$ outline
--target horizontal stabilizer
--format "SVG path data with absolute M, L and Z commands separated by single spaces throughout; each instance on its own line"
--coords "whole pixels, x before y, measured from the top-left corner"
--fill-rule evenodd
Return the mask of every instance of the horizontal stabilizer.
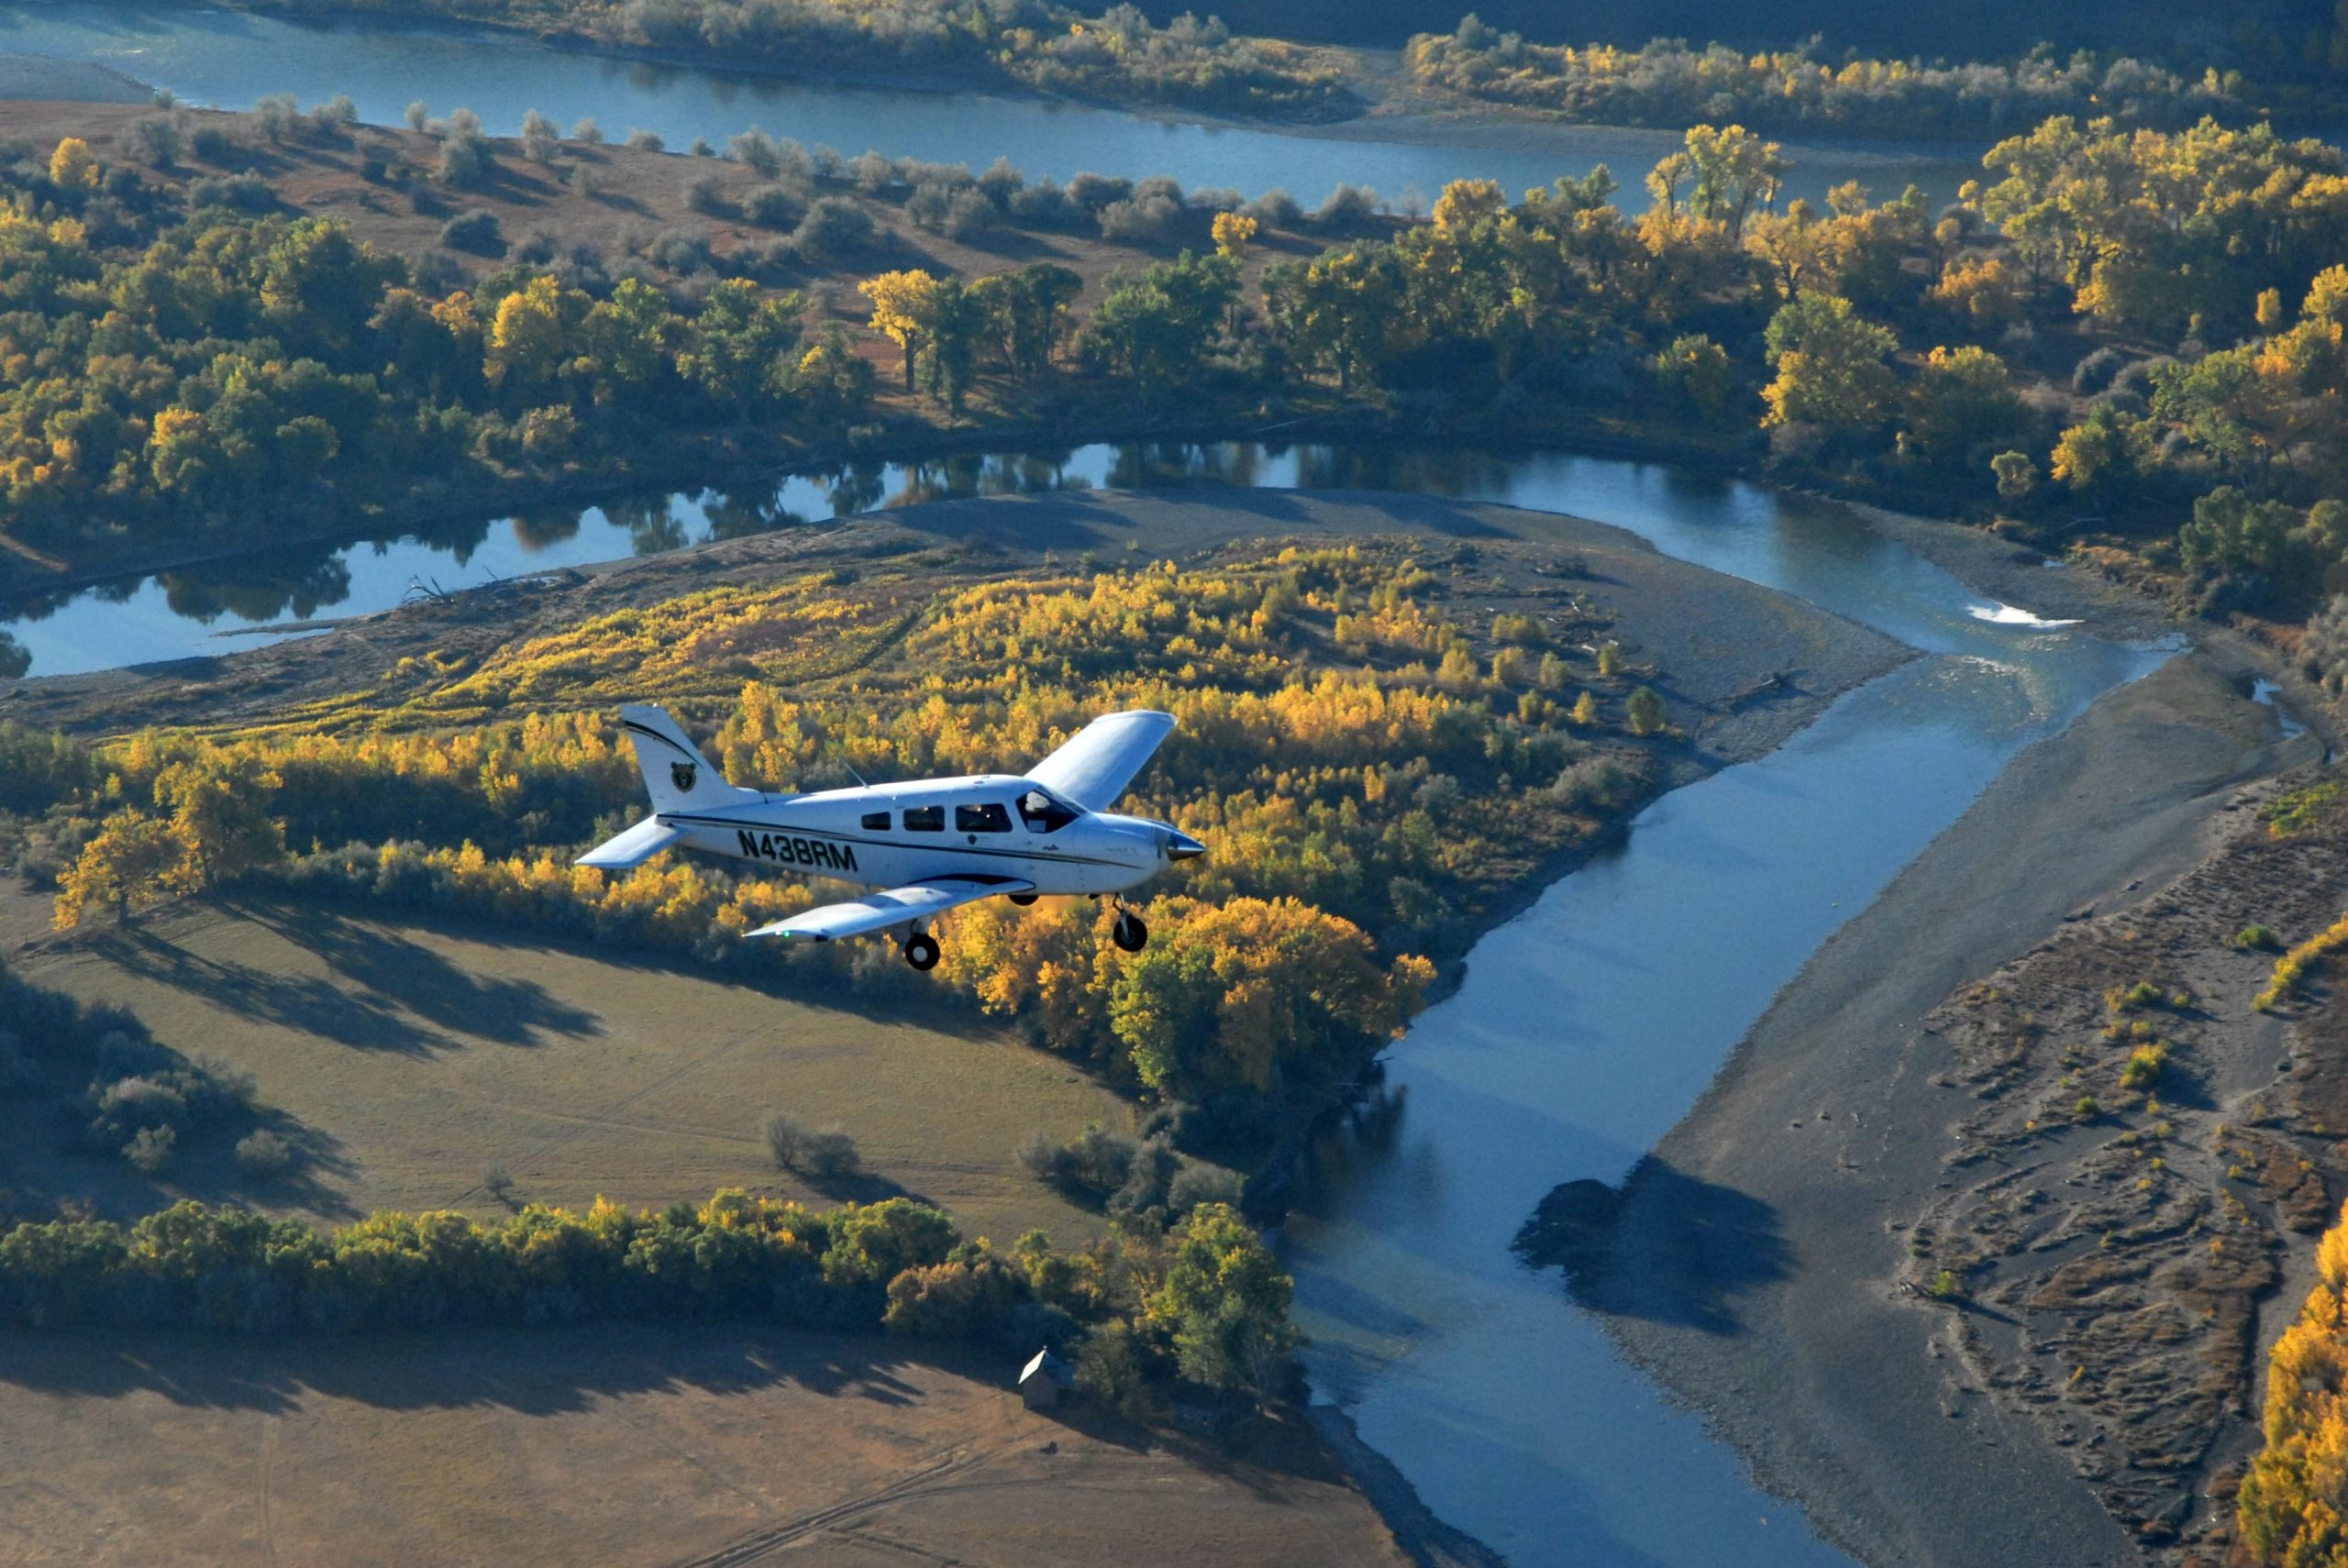
M 621 870 L 633 868 L 686 837 L 685 830 L 665 824 L 655 815 L 646 819 L 579 857 L 577 865 L 607 869 Z
M 871 894 L 858 900 L 821 906 L 748 932 L 748 936 L 769 936 L 824 941 L 870 933 L 930 917 L 989 896 L 1029 893 L 1035 890 L 1032 882 L 1006 878 L 940 877 Z
M 1133 711 L 1098 717 L 1030 770 L 1027 777 L 1088 811 L 1102 811 L 1113 804 L 1145 767 L 1176 723 L 1170 714 L 1153 711 Z

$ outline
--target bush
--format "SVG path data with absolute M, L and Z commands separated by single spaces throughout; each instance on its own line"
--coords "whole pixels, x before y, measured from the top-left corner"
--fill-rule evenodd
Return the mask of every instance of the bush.
M 192 208 L 219 206 L 253 214 L 268 213 L 276 207 L 276 195 L 265 181 L 253 174 L 240 173 L 227 176 L 211 176 L 194 181 L 189 185 L 189 202 Z
M 2164 1043 L 2156 1041 L 2134 1050 L 2122 1071 L 2121 1081 L 2122 1088 L 2133 1091 L 2147 1091 L 2156 1087 L 2161 1080 L 2167 1058 L 2167 1048 Z
M 508 1201 L 515 1187 L 514 1178 L 507 1165 L 499 1160 L 484 1167 L 480 1177 L 480 1185 L 493 1198 L 501 1202 Z
M 633 149 L 656 153 L 665 151 L 665 140 L 657 133 L 642 127 L 631 127 L 625 138 L 625 146 Z
M 839 1179 L 855 1176 L 860 1169 L 860 1154 L 853 1138 L 843 1130 L 830 1129 L 811 1133 L 806 1138 L 803 1154 L 803 1174 L 818 1178 Z
M 806 204 L 797 193 L 781 184 L 770 184 L 753 190 L 742 204 L 744 215 L 751 223 L 769 228 L 788 229 L 797 224 L 805 214 Z
M 2104 391 L 2125 362 L 2125 356 L 2115 348 L 2104 347 L 2098 348 L 2082 359 L 2075 368 L 2072 378 L 2073 390 L 2083 394 L 2091 395 Z
M 1367 188 L 1340 183 L 1320 208 L 1313 212 L 1308 223 L 1315 232 L 1336 235 L 1355 233 L 1368 226 L 1376 215 L 1376 193 Z
M 1218 1203 L 1238 1207 L 1244 1191 L 1244 1180 L 1235 1172 L 1222 1166 L 1186 1161 L 1168 1187 L 1165 1204 L 1173 1214 L 1181 1215 L 1202 1204 Z
M 440 160 L 436 177 L 448 185 L 462 189 L 473 188 L 486 182 L 495 171 L 493 149 L 482 129 L 478 116 L 467 108 L 458 108 L 451 113 L 442 137 Z
M 722 215 L 730 210 L 725 196 L 723 182 L 714 173 L 705 173 L 690 180 L 684 188 L 684 203 L 692 210 L 708 215 Z
M 177 1134 L 172 1127 L 165 1125 L 142 1129 L 122 1147 L 122 1155 L 142 1174 L 151 1176 L 157 1175 L 170 1164 L 176 1149 Z
M 1283 189 L 1276 187 L 1241 207 L 1242 214 L 1255 219 L 1265 229 L 1297 230 L 1304 224 L 1304 215 L 1299 204 Z
M 815 201 L 792 235 L 794 248 L 803 259 L 817 265 L 853 259 L 871 245 L 875 227 L 869 215 L 855 202 L 843 198 L 827 197 Z
M 192 153 L 198 160 L 217 166 L 223 165 L 238 157 L 242 146 L 229 130 L 219 124 L 200 124 L 189 134 L 188 142 Z
M 727 156 L 772 178 L 781 170 L 781 158 L 774 142 L 759 128 L 754 127 L 729 138 Z
M 1181 237 L 1188 214 L 1179 200 L 1157 192 L 1113 203 L 1101 209 L 1098 215 L 1102 237 L 1115 244 L 1169 244 Z
M 180 127 L 167 114 L 142 117 L 127 127 L 121 138 L 120 145 L 124 154 L 158 169 L 169 169 L 174 166 L 181 145 Z
M 598 123 L 591 117 L 582 117 L 574 123 L 570 132 L 570 139 L 588 146 L 599 146 L 604 141 L 604 136 Z
M 2243 927 L 2232 939 L 2232 945 L 2239 949 L 2253 951 L 2276 951 L 2281 945 L 2279 939 L 2272 929 L 2257 922 Z
M 248 1177 L 264 1181 L 281 1176 L 292 1167 L 294 1153 L 290 1143 L 278 1134 L 264 1129 L 256 1131 L 237 1143 L 233 1154 L 238 1165 Z
M 760 1123 L 760 1136 L 775 1165 L 785 1170 L 795 1169 L 803 1151 L 808 1134 L 807 1129 L 796 1119 L 779 1110 L 770 1110 Z
M 443 226 L 440 237 L 442 244 L 450 248 L 492 257 L 503 256 L 506 249 L 501 222 L 496 214 L 486 209 L 471 209 L 454 215 Z
M 526 111 L 519 138 L 524 157 L 530 161 L 541 164 L 550 163 L 559 150 L 560 136 L 559 127 L 547 116 L 534 107 Z

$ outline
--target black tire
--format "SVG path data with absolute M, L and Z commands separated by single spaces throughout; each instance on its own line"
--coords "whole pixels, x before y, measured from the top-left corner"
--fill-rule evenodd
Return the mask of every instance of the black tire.
M 1021 907 L 1032 906 L 1036 902 L 1040 895 L 1033 892 L 1029 893 L 1007 895 L 1009 902 Z
M 926 972 L 934 968 L 940 959 L 940 948 L 935 938 L 925 933 L 914 933 L 906 939 L 903 950 L 906 961 L 916 971 Z
M 1116 946 L 1126 953 L 1137 953 L 1145 947 L 1147 940 L 1147 927 L 1141 918 L 1129 912 L 1121 913 L 1113 926 L 1112 938 Z

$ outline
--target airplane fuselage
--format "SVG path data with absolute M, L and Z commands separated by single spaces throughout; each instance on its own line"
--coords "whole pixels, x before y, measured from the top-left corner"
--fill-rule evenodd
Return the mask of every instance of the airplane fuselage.
M 1079 812 L 1026 779 L 1011 776 L 977 776 L 786 795 L 744 793 L 738 802 L 659 812 L 660 823 L 685 831 L 684 845 L 719 856 L 876 888 L 891 888 L 941 877 L 1029 883 L 1043 895 L 1122 892 L 1148 879 L 1168 863 L 1168 844 L 1189 842 L 1166 824 L 1116 813 Z

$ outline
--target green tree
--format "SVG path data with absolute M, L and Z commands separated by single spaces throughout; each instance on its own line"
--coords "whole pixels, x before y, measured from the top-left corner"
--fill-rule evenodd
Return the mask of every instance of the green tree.
M 1837 296 L 1806 293 L 1778 309 L 1768 325 L 1765 342 L 1777 376 L 1762 393 L 1769 410 L 1765 425 L 1807 424 L 1841 431 L 1866 429 L 1879 425 L 1890 416 L 1894 383 L 1886 358 L 1898 345 L 1891 331 L 1856 316 L 1849 301 Z
M 1255 1230 L 1225 1204 L 1211 1203 L 1195 1208 L 1168 1237 L 1171 1254 L 1164 1279 L 1145 1303 L 1149 1320 L 1170 1334 L 1181 1375 L 1211 1387 L 1267 1395 L 1279 1390 L 1298 1337 L 1287 1318 L 1293 1286 Z

